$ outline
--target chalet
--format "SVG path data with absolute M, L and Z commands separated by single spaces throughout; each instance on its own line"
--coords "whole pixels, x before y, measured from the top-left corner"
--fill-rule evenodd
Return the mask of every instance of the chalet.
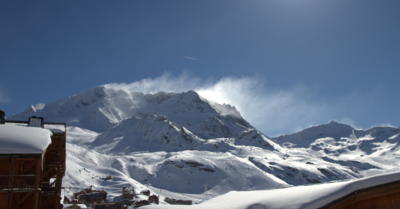
M 67 196 L 64 196 L 64 202 L 63 200 L 64 206 L 64 208 L 66 204 L 81 204 L 82 202 L 82 201 L 75 199 L 70 200 Z
M 122 197 L 123 199 L 127 199 L 129 200 L 133 199 L 134 195 L 134 190 L 132 186 L 131 185 L 127 185 L 123 187 L 122 190 Z
M 152 196 L 149 196 L 148 201 L 151 203 L 159 204 L 159 200 L 158 196 L 154 195 L 150 195 Z
M 146 200 L 140 200 L 142 201 L 135 202 L 135 207 L 139 207 L 143 206 L 151 204 L 150 203 L 150 202 Z
M 90 188 L 86 188 L 88 189 L 84 189 L 79 192 L 73 194 L 73 199 L 77 199 L 79 202 L 83 202 L 84 204 L 89 205 L 95 203 L 107 202 L 107 192 L 103 190 L 93 190 Z
M 192 200 L 179 200 L 172 198 L 167 197 L 163 200 L 166 202 L 170 204 L 179 205 L 192 205 Z
M 360 189 L 356 189 L 350 193 L 339 198 L 319 208 L 328 209 L 367 209 L 371 208 L 390 209 L 400 208 L 400 180 Z
M 43 118 L 30 117 L 28 121 L 6 121 L 4 111 L 0 111 L 0 209 L 10 209 L 14 208 L 23 209 L 46 209 L 44 208 L 59 209 L 63 207 L 60 203 L 61 195 L 62 178 L 65 174 L 65 169 L 66 123 L 54 123 L 44 122 Z
M 396 209 L 400 208 L 400 172 L 397 172 L 346 181 L 298 186 L 270 190 L 248 191 L 232 191 L 200 204 L 196 208 L 203 209 L 207 208 L 230 209 L 248 208 L 249 209 L 261 208 L 288 209 L 361 209 Z
M 150 196 L 150 191 L 148 190 L 144 190 L 146 191 L 142 191 L 141 194 L 148 196 Z

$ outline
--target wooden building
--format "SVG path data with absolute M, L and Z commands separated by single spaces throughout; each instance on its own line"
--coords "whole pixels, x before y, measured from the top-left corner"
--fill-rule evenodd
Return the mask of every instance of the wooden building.
M 151 195 L 150 197 L 149 195 L 148 201 L 151 203 L 159 204 L 159 197 L 155 195 Z
M 87 188 L 80 191 L 81 192 L 73 193 L 73 199 L 76 200 L 77 200 L 87 205 L 94 204 L 92 203 L 97 203 L 106 202 L 107 200 L 107 192 L 103 190 L 92 190 L 91 188 Z
M 66 142 L 66 123 L 50 123 L 44 122 L 43 118 L 30 117 L 28 121 L 9 121 L 0 116 L 0 200 L 0 209 L 59 209 L 63 207 L 60 205 L 61 195 L 62 178 L 65 174 Z M 1 110 L 0 114 L 5 114 Z
M 396 209 L 400 208 L 400 181 L 395 181 L 388 183 L 379 185 L 367 188 L 356 190 L 320 208 L 327 209 L 378 209 Z
M 167 197 L 163 200 L 166 202 L 170 204 L 179 205 L 192 205 L 192 200 L 179 200 L 172 198 Z
M 122 198 L 125 199 L 132 200 L 135 194 L 134 191 L 133 187 L 131 185 L 127 185 L 123 187 L 122 190 Z

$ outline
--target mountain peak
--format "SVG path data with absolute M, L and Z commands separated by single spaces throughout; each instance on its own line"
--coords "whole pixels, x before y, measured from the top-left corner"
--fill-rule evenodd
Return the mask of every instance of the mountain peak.
M 324 127 L 326 126 L 330 128 L 331 129 L 352 129 L 350 130 L 355 129 L 352 126 L 332 120 L 332 122 L 331 120 L 328 124 L 324 124 L 317 126 L 313 126 L 316 127 Z
M 187 102 L 199 102 L 203 101 L 200 97 L 200 95 L 196 92 L 193 90 L 189 90 L 189 91 L 182 93 L 183 97 L 183 100 Z
M 28 110 L 16 115 L 9 116 L 11 120 L 20 120 L 33 115 L 43 117 L 48 121 L 65 122 L 70 126 L 77 126 L 97 132 L 103 132 L 109 128 L 112 124 L 117 125 L 123 121 L 132 118 L 142 118 L 146 115 L 154 115 L 159 116 L 163 115 L 169 120 L 173 122 L 180 128 L 184 126 L 193 133 L 205 138 L 235 136 L 244 130 L 252 127 L 240 115 L 240 113 L 232 106 L 224 104 L 215 104 L 201 97 L 197 92 L 192 90 L 180 93 L 174 93 L 160 92 L 152 94 L 145 94 L 138 92 L 130 91 L 126 89 L 103 86 L 98 86 L 83 92 L 77 95 L 46 104 L 41 104 L 30 107 Z M 211 121 L 213 126 L 208 125 Z

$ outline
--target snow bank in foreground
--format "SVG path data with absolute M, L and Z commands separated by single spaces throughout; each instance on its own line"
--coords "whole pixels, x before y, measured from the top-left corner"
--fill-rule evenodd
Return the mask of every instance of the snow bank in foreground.
M 38 127 L 32 127 L 22 126 L 15 124 L 2 124 L 0 127 L 0 153 L 15 154 L 25 153 L 38 154 L 42 154 L 50 144 L 51 142 L 52 131 Z
M 198 205 L 186 206 L 171 205 L 147 206 L 143 207 L 143 209 L 161 209 L 182 208 L 205 209 L 215 208 L 222 209 L 251 209 L 255 208 L 260 209 L 272 208 L 277 209 L 312 209 L 321 207 L 354 191 L 387 183 L 400 180 L 400 171 L 399 173 L 395 173 L 376 176 L 347 182 L 341 182 L 324 184 L 309 186 L 301 186 L 288 188 L 263 191 L 230 192 L 210 200 Z

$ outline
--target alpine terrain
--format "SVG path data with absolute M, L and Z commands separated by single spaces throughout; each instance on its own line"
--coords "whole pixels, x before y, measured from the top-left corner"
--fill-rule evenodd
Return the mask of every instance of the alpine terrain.
M 103 85 L 86 91 L 80 94 L 46 104 L 37 104 L 18 114 L 9 116 L 6 120 L 27 120 L 29 116 L 43 117 L 47 122 L 67 122 L 67 171 L 63 181 L 64 193 L 68 197 L 79 190 L 91 186 L 96 189 L 106 190 L 110 200 L 121 200 L 121 188 L 128 183 L 137 191 L 150 189 L 151 193 L 159 195 L 162 205 L 165 197 L 192 200 L 197 203 L 231 191 L 261 190 L 345 180 L 369 176 L 398 170 L 400 154 L 400 128 L 388 127 L 376 127 L 366 130 L 358 130 L 348 125 L 335 122 L 311 127 L 293 134 L 270 138 L 250 125 L 233 106 L 211 102 L 201 97 L 194 91 L 179 93 L 164 93 L 147 94 L 114 89 Z

